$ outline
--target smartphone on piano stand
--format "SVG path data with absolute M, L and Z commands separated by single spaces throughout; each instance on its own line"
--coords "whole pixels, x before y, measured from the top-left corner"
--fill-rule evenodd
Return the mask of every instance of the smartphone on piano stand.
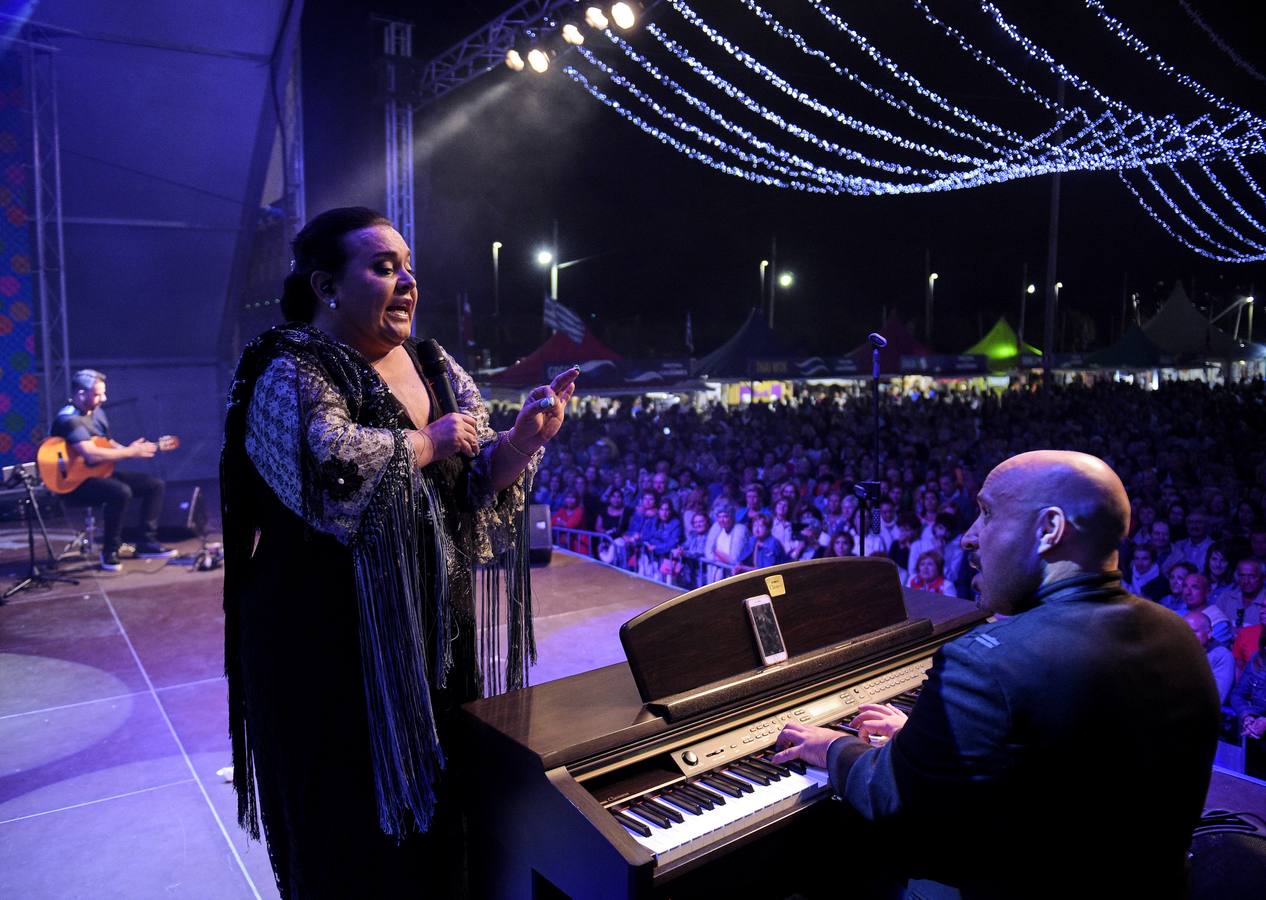
M 771 599 L 766 593 L 748 598 L 744 601 L 761 656 L 765 666 L 788 660 L 788 655 L 783 638 L 773 607 Z

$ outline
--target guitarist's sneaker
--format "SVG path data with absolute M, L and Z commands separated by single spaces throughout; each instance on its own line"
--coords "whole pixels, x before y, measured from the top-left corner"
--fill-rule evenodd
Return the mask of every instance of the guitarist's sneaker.
M 123 567 L 117 552 L 112 550 L 107 552 L 102 551 L 99 568 L 104 571 L 117 572 L 121 571 Z
M 168 559 L 173 558 L 179 555 L 179 551 L 175 549 L 165 547 L 159 543 L 147 542 L 142 542 L 137 545 L 135 554 L 137 558 L 153 559 L 158 558 Z

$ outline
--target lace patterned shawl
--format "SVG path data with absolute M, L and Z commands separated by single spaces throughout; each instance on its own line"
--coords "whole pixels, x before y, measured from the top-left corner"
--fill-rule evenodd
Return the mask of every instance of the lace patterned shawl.
M 254 837 L 259 833 L 252 756 L 249 746 L 238 634 L 245 573 L 261 518 L 256 503 L 262 482 L 310 528 L 333 535 L 352 552 L 360 623 L 360 643 L 380 824 L 384 833 L 398 837 L 427 829 L 435 805 L 435 790 L 444 762 L 430 701 L 431 686 L 443 686 L 453 664 L 453 605 L 473 601 L 476 563 L 488 563 L 481 585 L 482 631 L 480 646 L 485 685 L 497 691 L 503 683 L 493 664 L 501 639 L 499 621 L 504 588 L 507 641 L 506 687 L 526 685 L 528 664 L 535 660 L 523 505 L 540 455 L 514 485 L 498 494 L 492 490 L 492 455 L 502 438 L 489 428 L 487 412 L 470 377 L 449 360 L 459 407 L 476 418 L 482 451 L 469 465 L 454 457 L 417 470 L 411 444 L 399 427 L 401 408 L 379 376 L 358 353 L 309 326 L 289 324 L 268 331 L 246 347 L 230 390 L 221 463 L 221 485 L 225 546 L 225 657 L 239 821 Z M 422 610 L 434 612 L 434 645 L 426 647 Z

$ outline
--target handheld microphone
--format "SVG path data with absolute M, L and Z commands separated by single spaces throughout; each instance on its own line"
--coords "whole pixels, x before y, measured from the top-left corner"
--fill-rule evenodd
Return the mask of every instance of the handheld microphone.
M 880 333 L 869 333 L 868 338 L 874 348 L 881 349 L 887 346 L 887 340 Z
M 419 344 L 419 360 L 422 366 L 424 376 L 436 396 L 441 416 L 459 411 L 449 376 L 447 360 L 443 352 L 435 340 L 429 338 Z

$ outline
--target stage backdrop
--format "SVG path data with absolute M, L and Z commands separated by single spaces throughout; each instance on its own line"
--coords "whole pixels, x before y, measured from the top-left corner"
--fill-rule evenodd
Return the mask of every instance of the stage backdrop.
M 0 466 L 32 460 L 43 429 L 40 420 L 39 384 L 35 360 L 36 337 L 33 311 L 35 307 L 30 224 L 32 201 L 30 173 L 30 131 L 25 105 L 20 59 L 11 54 L 0 60 Z

